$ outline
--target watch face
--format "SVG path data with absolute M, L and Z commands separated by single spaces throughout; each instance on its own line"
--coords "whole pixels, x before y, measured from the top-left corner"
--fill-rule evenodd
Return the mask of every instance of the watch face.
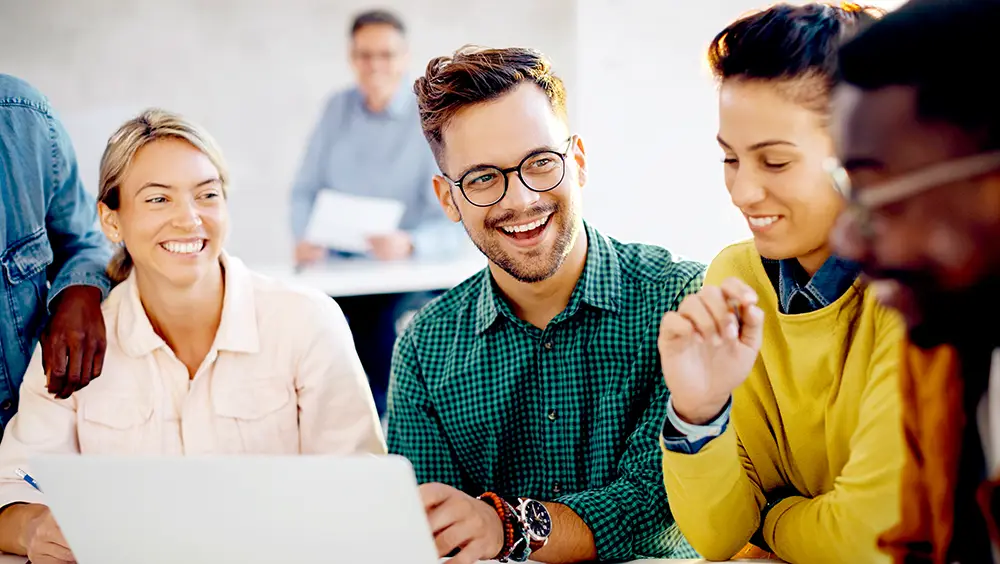
M 551 518 L 547 510 L 543 504 L 537 501 L 527 501 L 524 507 L 524 515 L 529 534 L 533 537 L 540 540 L 545 539 L 550 535 L 552 528 Z

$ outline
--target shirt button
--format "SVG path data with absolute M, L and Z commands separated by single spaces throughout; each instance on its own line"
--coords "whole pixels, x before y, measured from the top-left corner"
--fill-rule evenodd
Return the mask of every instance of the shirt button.
M 550 341 L 546 342 L 544 344 L 545 349 L 550 350 L 553 348 L 553 343 Z
M 552 490 L 554 494 L 560 494 L 562 490 L 561 485 L 559 481 L 555 481 L 552 486 Z
M 0 409 L 4 410 L 5 411 L 9 410 L 12 408 L 12 404 L 11 400 L 7 399 L 9 400 L 4 400 L 0 405 Z
M 556 421 L 558 417 L 558 413 L 555 409 L 551 409 L 548 413 L 547 418 L 551 421 Z

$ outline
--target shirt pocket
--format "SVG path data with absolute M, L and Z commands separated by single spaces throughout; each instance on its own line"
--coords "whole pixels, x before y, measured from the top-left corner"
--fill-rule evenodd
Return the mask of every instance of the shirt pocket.
M 243 381 L 213 386 L 212 401 L 221 448 L 228 452 L 248 454 L 299 454 L 298 415 L 297 398 L 287 383 L 275 380 Z
M 81 454 L 123 454 L 153 452 L 158 451 L 159 438 L 155 436 L 152 402 L 139 399 L 135 396 L 123 394 L 91 395 L 83 402 L 78 419 L 78 437 Z
M 30 235 L 14 243 L 0 255 L 0 263 L 9 288 L 9 305 L 15 328 L 20 338 L 19 343 L 22 354 L 29 356 L 34 342 L 38 338 L 46 318 L 46 300 L 48 292 L 47 268 L 53 263 L 54 255 L 48 240 L 45 228 L 41 226 Z

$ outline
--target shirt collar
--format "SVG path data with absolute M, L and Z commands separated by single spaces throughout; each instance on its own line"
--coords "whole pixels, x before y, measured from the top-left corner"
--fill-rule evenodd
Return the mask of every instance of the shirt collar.
M 411 90 L 405 87 L 407 81 L 403 80 L 391 99 L 389 103 L 383 111 L 376 113 L 370 111 L 366 105 L 363 94 L 358 87 L 354 89 L 356 101 L 361 110 L 369 115 L 394 119 L 404 118 L 414 112 L 415 102 L 415 98 Z
M 587 256 L 583 272 L 566 308 L 553 321 L 558 321 L 576 313 L 581 302 L 596 308 L 615 313 L 620 311 L 622 278 L 620 260 L 610 241 L 584 221 L 584 234 L 587 238 Z M 488 268 L 484 274 L 476 306 L 476 330 L 479 335 L 490 328 L 502 314 L 514 322 L 515 318 L 508 305 L 497 289 Z
M 840 298 L 854 283 L 861 271 L 860 264 L 832 255 L 823 264 L 811 278 L 796 259 L 784 259 L 779 261 L 778 294 L 782 312 L 790 314 L 793 299 L 798 295 L 802 295 L 815 310 L 828 306 Z
M 253 353 L 259 352 L 259 337 L 257 329 L 256 310 L 252 274 L 240 260 L 223 253 L 219 259 L 224 269 L 225 292 L 221 319 L 212 350 Z M 123 351 L 129 356 L 141 357 L 167 344 L 156 334 L 141 303 L 134 272 L 122 284 L 121 290 L 124 294 L 118 315 L 117 328 L 117 337 Z

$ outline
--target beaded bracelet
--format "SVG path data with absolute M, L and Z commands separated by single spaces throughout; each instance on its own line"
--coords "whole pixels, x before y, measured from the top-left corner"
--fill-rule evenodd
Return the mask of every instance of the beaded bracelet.
M 515 538 L 514 516 L 509 505 L 504 500 L 494 493 L 490 492 L 485 492 L 477 498 L 492 506 L 501 520 L 504 530 L 504 536 L 503 545 L 495 560 L 500 562 L 506 562 L 514 548 Z

